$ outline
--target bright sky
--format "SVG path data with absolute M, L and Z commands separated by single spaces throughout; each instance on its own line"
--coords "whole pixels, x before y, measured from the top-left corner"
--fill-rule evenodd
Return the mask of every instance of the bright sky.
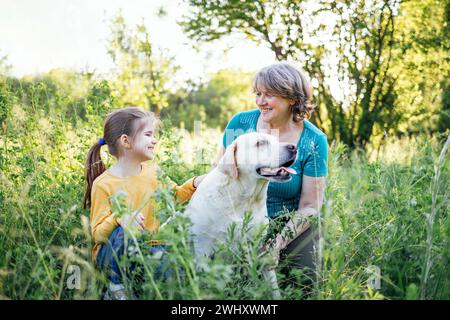
M 16 76 L 48 71 L 53 68 L 95 69 L 100 72 L 105 72 L 113 66 L 106 52 L 106 40 L 109 34 L 109 20 L 121 10 L 128 26 L 135 25 L 143 20 L 150 33 L 152 43 L 168 51 L 181 67 L 180 78 L 196 78 L 206 73 L 229 67 L 255 70 L 275 61 L 272 52 L 267 48 L 257 46 L 251 42 L 239 39 L 201 46 L 200 53 L 191 48 L 191 41 L 184 35 L 176 22 L 186 11 L 186 7 L 178 0 L 36 0 L 0 0 L 0 56 L 8 55 L 7 62 L 12 65 L 12 74 Z M 162 5 L 168 14 L 163 18 L 158 17 L 156 13 Z M 232 49 L 226 50 L 231 45 Z

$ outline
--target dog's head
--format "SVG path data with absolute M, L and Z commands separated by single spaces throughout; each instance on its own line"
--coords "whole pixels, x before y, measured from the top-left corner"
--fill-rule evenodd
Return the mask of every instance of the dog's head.
M 290 174 L 296 173 L 293 169 L 289 168 L 295 161 L 297 154 L 297 147 L 289 143 L 280 143 L 277 138 L 269 134 L 252 132 L 253 133 L 244 134 L 238 137 L 226 150 L 224 155 L 218 165 L 219 170 L 233 178 L 236 178 L 240 175 L 281 182 L 289 181 L 291 178 Z

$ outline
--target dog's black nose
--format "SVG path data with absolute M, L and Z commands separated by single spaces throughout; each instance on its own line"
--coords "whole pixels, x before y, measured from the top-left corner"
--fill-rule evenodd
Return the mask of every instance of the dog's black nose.
M 298 151 L 297 150 L 297 147 L 296 146 L 292 144 L 288 144 L 287 147 L 288 150 L 294 152 Z

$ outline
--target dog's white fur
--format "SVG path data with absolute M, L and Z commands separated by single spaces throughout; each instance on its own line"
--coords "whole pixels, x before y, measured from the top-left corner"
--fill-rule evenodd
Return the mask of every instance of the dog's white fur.
M 186 214 L 190 217 L 196 256 L 212 256 L 215 242 L 226 242 L 229 226 L 234 222 L 239 230 L 243 223 L 244 213 L 251 211 L 252 219 L 250 223 L 250 228 L 256 231 L 259 226 L 268 224 L 266 204 L 266 198 L 268 183 L 271 178 L 261 176 L 257 173 L 257 169 L 262 167 L 279 168 L 288 160 L 292 158 L 292 147 L 296 151 L 295 146 L 283 143 L 279 143 L 276 137 L 266 134 L 253 132 L 239 136 L 226 150 L 217 167 L 212 170 L 204 179 L 192 197 L 186 209 Z M 276 291 L 277 286 L 275 273 L 272 269 L 265 274 L 270 281 Z

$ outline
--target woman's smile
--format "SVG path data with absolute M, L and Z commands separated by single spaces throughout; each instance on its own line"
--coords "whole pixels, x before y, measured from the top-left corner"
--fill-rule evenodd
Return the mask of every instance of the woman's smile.
M 261 112 L 269 112 L 273 110 L 273 108 L 269 107 L 260 107 Z

